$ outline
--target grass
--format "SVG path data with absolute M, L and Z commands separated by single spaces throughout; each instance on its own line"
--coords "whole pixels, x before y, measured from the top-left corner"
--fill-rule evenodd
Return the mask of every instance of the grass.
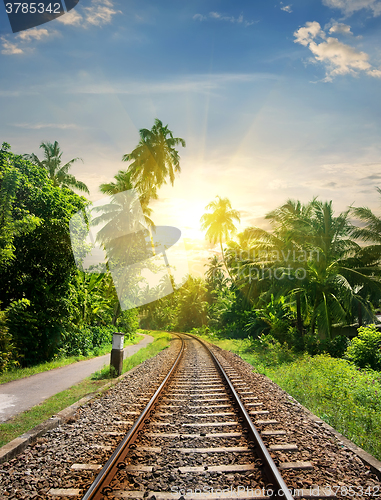
M 166 347 L 168 347 L 169 343 L 172 338 L 171 334 L 165 332 L 151 331 L 144 332 L 154 337 L 155 339 L 153 343 L 144 348 L 139 350 L 138 352 L 124 360 L 122 373 L 124 373 L 141 363 L 147 359 L 153 357 Z M 94 373 L 91 377 L 93 380 L 97 380 L 106 379 L 112 378 L 109 367 L 104 367 L 103 369 Z
M 80 383 L 47 399 L 43 403 L 32 408 L 20 414 L 0 425 L 0 446 L 2 446 L 41 423 L 68 406 L 74 403 L 89 393 L 100 391 L 105 384 L 105 378 L 111 378 L 108 376 L 102 376 L 98 374 L 109 372 L 107 367 L 100 372 L 95 372 L 99 375 L 93 375 Z M 123 366 L 123 373 L 138 365 L 145 360 L 154 356 L 169 345 L 172 335 L 167 333 L 147 331 L 145 333 L 154 337 L 154 342 L 136 353 L 130 357 L 125 359 Z
M 345 360 L 333 358 L 328 355 L 319 355 L 313 357 L 307 355 L 295 362 L 268 369 L 266 374 L 280 386 L 306 407 L 356 444 L 367 451 L 375 457 L 381 460 L 381 372 L 360 370 Z
M 213 336 L 203 335 L 203 339 L 238 354 L 253 366 L 255 371 L 266 375 L 303 405 L 357 445 L 381 461 L 381 373 L 373 370 L 361 370 L 351 363 L 343 359 L 333 358 L 327 354 L 312 356 L 305 354 L 296 354 L 289 349 L 277 343 L 244 340 L 228 339 Z
M 45 372 L 57 368 L 69 365 L 79 361 L 90 359 L 110 353 L 113 344 L 108 344 L 96 350 L 87 356 L 73 356 L 65 358 L 58 358 L 51 361 L 39 364 L 31 367 L 23 368 L 17 368 L 0 374 L 0 384 L 28 377 L 35 374 Z M 131 335 L 130 338 L 125 337 L 124 346 L 138 344 L 142 339 L 141 335 Z
M 69 406 L 88 394 L 99 390 L 104 385 L 104 381 L 98 381 L 86 379 L 78 384 L 49 398 L 42 403 L 16 416 L 4 423 L 0 424 L 0 446 L 2 446 L 41 423 L 68 406 Z

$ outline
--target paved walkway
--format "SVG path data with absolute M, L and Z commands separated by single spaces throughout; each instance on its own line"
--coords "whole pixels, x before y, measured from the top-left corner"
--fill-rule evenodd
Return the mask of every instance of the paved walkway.
M 110 363 L 110 354 L 95 358 L 77 362 L 72 364 L 45 372 L 36 374 L 26 378 L 0 384 L 0 423 L 42 402 L 46 399 L 82 381 L 82 380 Z M 138 344 L 127 346 L 124 350 L 124 358 L 128 357 L 149 344 L 154 340 L 152 336 L 144 335 L 144 337 Z

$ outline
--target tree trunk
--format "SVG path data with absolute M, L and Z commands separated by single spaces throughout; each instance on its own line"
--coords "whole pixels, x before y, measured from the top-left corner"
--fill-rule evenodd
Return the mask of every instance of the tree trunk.
M 301 300 L 300 293 L 297 293 L 296 298 L 297 318 L 297 329 L 299 332 L 302 337 L 303 335 L 303 324 L 301 312 Z
M 362 327 L 363 323 L 363 315 L 362 306 L 361 302 L 358 302 L 358 321 L 359 327 Z
M 222 240 L 220 238 L 220 243 L 222 255 L 222 257 L 226 270 L 231 281 L 233 282 L 233 280 L 228 268 L 226 261 L 222 244 Z
M 113 327 L 114 326 L 116 325 L 117 319 L 121 311 L 119 300 L 118 300 L 115 306 L 114 311 L 112 322 Z

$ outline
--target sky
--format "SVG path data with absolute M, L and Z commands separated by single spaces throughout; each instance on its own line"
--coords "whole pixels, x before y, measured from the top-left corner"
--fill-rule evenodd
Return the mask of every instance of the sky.
M 202 272 L 205 260 L 214 250 L 205 241 L 198 222 L 207 204 L 217 196 L 228 197 L 233 207 L 241 213 L 240 231 L 248 226 L 268 227 L 263 215 L 291 198 L 307 202 L 315 196 L 322 200 L 331 200 L 337 213 L 352 206 L 368 206 L 381 216 L 381 199 L 375 188 L 381 185 L 381 0 L 295 0 L 288 2 L 261 0 L 159 0 L 81 0 L 76 8 L 57 19 L 32 29 L 13 34 L 4 8 L 0 6 L 0 142 L 7 141 L 15 153 L 38 153 L 41 141 L 59 141 L 65 162 L 77 156 L 84 160 L 73 165 L 72 173 L 90 187 L 92 201 L 100 200 L 99 183 L 110 181 L 126 164 L 121 161 L 123 155 L 132 151 L 139 141 L 139 129 L 152 127 L 155 117 L 168 125 L 176 137 L 185 138 L 186 148 L 180 147 L 181 171 L 174 184 L 161 187 L 158 201 L 153 204 L 155 223 L 180 227 L 187 242 L 192 272 Z

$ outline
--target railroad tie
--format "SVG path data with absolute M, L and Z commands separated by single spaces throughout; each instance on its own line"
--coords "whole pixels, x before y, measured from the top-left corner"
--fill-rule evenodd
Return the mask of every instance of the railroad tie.
M 280 470 L 308 470 L 313 469 L 313 465 L 311 462 L 305 461 L 300 461 L 296 462 L 285 462 L 280 464 L 279 467 Z

